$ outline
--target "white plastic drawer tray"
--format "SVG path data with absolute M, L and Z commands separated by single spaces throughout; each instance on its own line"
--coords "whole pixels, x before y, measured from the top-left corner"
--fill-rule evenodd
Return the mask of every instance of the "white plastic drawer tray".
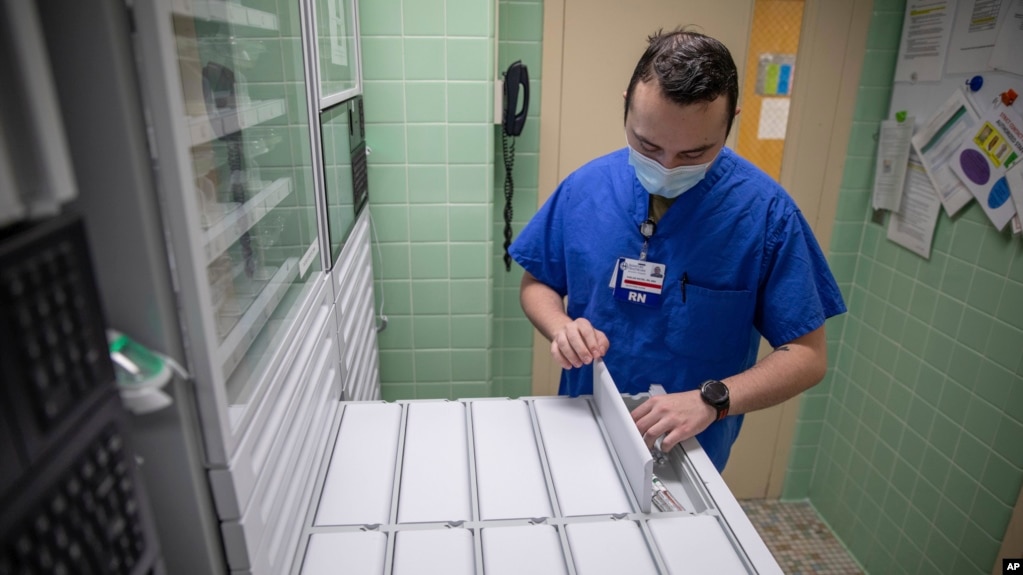
M 594 396 L 567 398 L 480 399 L 342 403 L 330 449 L 320 472 L 292 573 L 472 574 L 559 573 L 579 575 L 633 573 L 782 573 L 776 562 L 696 440 L 689 440 L 671 451 L 663 461 L 654 462 L 627 413 L 646 397 L 620 397 L 605 370 L 598 371 Z M 683 507 L 682 511 L 660 512 L 650 506 L 652 475 L 657 475 Z

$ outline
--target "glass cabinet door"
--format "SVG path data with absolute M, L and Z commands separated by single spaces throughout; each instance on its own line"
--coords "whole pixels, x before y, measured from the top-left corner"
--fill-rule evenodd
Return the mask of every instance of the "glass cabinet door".
M 320 129 L 327 204 L 328 235 L 331 252 L 330 263 L 336 263 L 347 240 L 359 212 L 367 200 L 367 166 L 362 113 L 362 97 L 358 96 L 350 100 L 339 103 L 321 112 L 320 117 Z
M 344 99 L 360 91 L 359 78 L 360 78 L 357 36 L 357 0 L 315 0 L 316 34 L 318 41 L 320 88 L 320 97 L 326 99 L 332 97 L 336 100 Z
M 322 268 L 319 256 L 316 206 L 311 161 L 307 98 L 303 68 L 299 3 L 269 0 L 176 0 L 172 19 L 190 141 L 189 153 L 194 173 L 194 188 L 183 193 L 195 193 L 201 263 L 204 267 L 214 336 L 207 344 L 215 383 L 223 386 L 221 413 L 226 412 L 232 434 L 246 421 L 269 384 L 279 350 L 288 346 L 306 295 Z

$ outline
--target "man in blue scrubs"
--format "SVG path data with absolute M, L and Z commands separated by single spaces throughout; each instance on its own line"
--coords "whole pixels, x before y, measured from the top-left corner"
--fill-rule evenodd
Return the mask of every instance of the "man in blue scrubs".
M 773 179 L 723 145 L 739 108 L 737 70 L 725 45 L 701 34 L 677 30 L 652 36 L 625 93 L 625 148 L 593 160 L 567 177 L 513 243 L 509 252 L 525 270 L 521 288 L 521 304 L 530 321 L 551 341 L 551 356 L 563 367 L 560 394 L 592 394 L 592 361 L 602 357 L 622 393 L 647 393 L 651 384 L 661 384 L 668 394 L 650 398 L 633 411 L 633 419 L 649 444 L 661 436 L 664 451 L 694 435 L 719 470 L 723 470 L 745 413 L 779 404 L 820 382 L 826 371 L 825 319 L 846 311 L 842 297 L 812 231 L 791 198 Z M 775 350 L 757 363 L 760 336 L 764 336 Z

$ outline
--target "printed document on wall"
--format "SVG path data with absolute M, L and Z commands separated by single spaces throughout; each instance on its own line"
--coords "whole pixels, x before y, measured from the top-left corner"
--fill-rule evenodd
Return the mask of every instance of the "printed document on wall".
M 894 78 L 895 82 L 941 81 L 943 74 L 946 53 L 952 28 L 955 6 L 955 0 L 908 0 L 906 7 L 898 59 Z
M 881 125 L 872 201 L 873 208 L 898 211 L 902 197 L 906 175 L 907 163 L 911 147 L 911 139 L 913 134 L 914 118 L 909 116 L 902 121 L 889 120 L 883 121 Z
M 985 114 L 970 133 L 970 138 L 963 143 L 956 152 L 951 163 L 952 170 L 963 182 L 978 201 L 996 229 L 1002 230 L 1015 214 L 1016 210 L 1005 175 L 1007 170 L 1019 161 L 1023 153 L 1023 118 L 1011 108 L 1006 106 L 997 106 Z
M 913 152 L 909 158 L 901 209 L 893 214 L 889 220 L 887 235 L 889 240 L 908 249 L 925 259 L 929 259 L 936 224 L 941 206 L 939 198 L 917 154 Z
M 972 74 L 988 69 L 990 57 L 1001 25 L 1009 11 L 1011 0 L 959 0 L 955 17 L 955 23 L 952 31 L 945 70 L 945 74 Z
M 345 7 L 343 2 L 339 0 L 328 0 L 327 5 L 328 7 L 327 22 L 330 38 L 330 46 L 331 62 L 334 64 L 347 67 L 349 63 L 347 48 L 347 36 L 345 16 Z
M 952 95 L 916 133 L 912 139 L 912 144 L 938 193 L 946 213 L 951 217 L 970 201 L 974 197 L 955 173 L 949 167 L 956 152 L 964 141 L 971 137 L 973 127 L 977 125 L 979 118 L 962 90 L 955 90 Z
M 1013 233 L 1019 234 L 1021 226 L 1021 214 L 1023 214 L 1023 162 L 1018 162 L 1006 172 L 1006 178 L 1012 199 L 1015 205 L 1017 215 L 1012 219 L 1013 229 Z
M 1001 23 L 990 58 L 989 64 L 992 68 L 1009 72 L 1019 75 L 1023 75 L 1023 27 L 1023 0 L 1012 0 L 1008 13 Z

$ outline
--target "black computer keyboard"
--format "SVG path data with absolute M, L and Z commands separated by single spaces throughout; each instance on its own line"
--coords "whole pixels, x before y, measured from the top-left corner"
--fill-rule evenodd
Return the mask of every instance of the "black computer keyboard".
M 22 513 L 20 519 L 5 536 L 5 546 L 0 553 L 0 574 L 130 574 L 144 557 L 147 545 L 131 467 L 120 431 L 112 425 L 108 425 L 81 450 L 78 456 L 40 497 Z
M 19 409 L 9 414 L 27 434 L 28 450 L 44 449 L 47 436 L 61 435 L 61 430 L 85 414 L 89 400 L 111 389 L 114 381 L 114 372 L 108 355 L 104 323 L 82 224 L 74 218 L 62 217 L 35 225 L 4 241 L 0 250 L 0 342 L 4 350 L 0 370 L 3 392 Z
M 66 215 L 4 231 L 0 241 L 0 373 L 0 575 L 119 574 L 141 575 L 162 570 L 154 527 L 127 431 L 127 416 L 121 404 L 106 343 L 105 325 L 93 276 L 84 227 L 78 218 Z

